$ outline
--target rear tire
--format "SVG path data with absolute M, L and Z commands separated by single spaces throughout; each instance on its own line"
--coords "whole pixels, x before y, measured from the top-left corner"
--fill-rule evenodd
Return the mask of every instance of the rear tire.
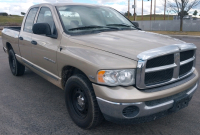
M 9 61 L 10 69 L 13 75 L 16 76 L 22 76 L 24 74 L 25 70 L 25 66 L 18 62 L 15 55 L 14 51 L 11 49 L 9 51 L 9 58 L 8 56 Z
M 70 115 L 73 121 L 80 127 L 84 129 L 90 129 L 95 127 L 99 125 L 104 119 L 103 115 L 102 114 L 98 105 L 94 91 L 90 81 L 89 82 L 88 78 L 83 75 L 79 74 L 81 75 L 75 75 L 69 78 L 70 79 L 66 82 L 65 89 L 65 99 L 67 108 Z

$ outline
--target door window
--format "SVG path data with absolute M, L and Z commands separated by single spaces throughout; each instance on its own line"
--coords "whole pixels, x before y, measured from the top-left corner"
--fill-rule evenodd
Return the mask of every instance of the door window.
M 55 25 L 52 14 L 51 10 L 47 7 L 42 7 L 40 10 L 37 21 L 37 23 L 48 23 L 49 24 L 51 29 L 51 33 L 52 35 L 56 35 L 57 33 Z

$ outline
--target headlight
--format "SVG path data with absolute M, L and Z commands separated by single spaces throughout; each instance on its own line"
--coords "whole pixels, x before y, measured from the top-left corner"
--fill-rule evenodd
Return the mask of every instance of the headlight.
M 120 85 L 127 86 L 134 85 L 135 83 L 135 70 L 133 69 L 126 69 L 122 70 L 102 70 L 98 72 L 97 79 L 98 83 L 107 85 L 111 86 L 115 86 Z

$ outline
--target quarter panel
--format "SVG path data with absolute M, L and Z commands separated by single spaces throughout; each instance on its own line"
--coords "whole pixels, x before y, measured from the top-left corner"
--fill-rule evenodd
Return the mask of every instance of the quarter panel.
M 12 30 L 8 29 L 5 28 L 2 32 L 3 36 L 2 34 L 3 44 L 5 48 L 6 46 L 6 42 L 10 43 L 13 49 L 16 54 L 20 54 L 18 42 L 19 32 L 17 31 Z

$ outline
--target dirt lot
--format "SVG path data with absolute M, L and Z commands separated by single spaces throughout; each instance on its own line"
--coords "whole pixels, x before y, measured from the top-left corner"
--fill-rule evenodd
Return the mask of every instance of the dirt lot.
M 95 129 L 87 131 L 88 130 L 83 130 L 76 126 L 72 121 L 65 107 L 64 98 L 64 92 L 60 89 L 55 86 L 29 70 L 27 70 L 24 76 L 20 77 L 14 77 L 11 73 L 9 68 L 7 55 L 3 52 L 2 45 L 1 36 L 0 39 L 0 135 L 23 134 L 28 134 L 32 135 L 37 134 L 48 135 L 53 134 L 57 135 L 61 134 L 66 135 L 94 135 L 101 134 L 106 135 L 111 134 L 115 135 L 122 134 L 126 135 L 130 134 L 143 135 L 145 134 L 150 135 L 196 135 L 200 134 L 200 116 L 199 118 L 200 110 L 200 97 L 200 89 L 199 87 L 188 107 L 176 113 L 154 121 L 147 123 L 131 125 L 119 125 L 111 123 L 106 121 L 100 126 Z M 200 38 L 193 38 L 179 37 L 187 42 L 195 43 L 198 47 L 197 54 L 197 64 L 196 68 L 200 71 Z

